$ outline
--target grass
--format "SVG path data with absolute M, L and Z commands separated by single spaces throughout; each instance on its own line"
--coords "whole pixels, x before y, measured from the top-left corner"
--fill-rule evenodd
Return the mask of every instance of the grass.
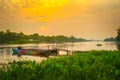
M 57 58 L 51 58 L 47 60 L 40 63 L 39 64 L 34 61 L 25 61 L 17 62 L 15 61 L 11 63 L 8 64 L 10 65 L 4 65 L 0 70 L 0 80 L 120 80 L 120 51 L 88 51 L 90 52 L 81 53 L 70 56 L 63 57 Z

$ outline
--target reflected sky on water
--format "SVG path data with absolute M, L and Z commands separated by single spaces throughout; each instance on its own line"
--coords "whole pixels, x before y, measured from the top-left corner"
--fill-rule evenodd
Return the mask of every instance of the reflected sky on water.
M 119 50 L 120 48 L 120 46 L 114 42 L 79 42 L 75 43 L 65 43 L 70 45 L 65 48 L 65 49 L 77 51 L 83 51 L 98 50 Z M 12 47 L 17 48 L 15 47 L 22 46 L 22 48 L 33 48 L 42 49 L 46 49 L 51 48 L 47 45 L 51 45 L 53 47 L 54 46 L 55 48 L 56 44 L 43 44 L 39 43 L 41 44 L 22 44 L 8 45 L 0 45 L 0 57 L 4 58 L 4 57 L 8 56 L 12 56 Z M 101 46 L 97 46 L 97 44 L 101 44 Z

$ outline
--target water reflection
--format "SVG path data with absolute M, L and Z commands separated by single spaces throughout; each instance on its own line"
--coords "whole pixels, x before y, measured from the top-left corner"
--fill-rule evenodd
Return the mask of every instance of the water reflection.
M 120 44 L 117 44 L 117 49 L 120 50 Z
M 67 47 L 67 49 L 72 50 L 82 51 L 97 50 L 120 50 L 120 44 L 118 44 L 114 42 L 79 42 L 77 43 L 73 43 L 74 46 L 71 46 Z M 41 48 L 45 49 L 49 47 L 46 45 L 54 45 L 52 44 L 23 44 L 21 45 L 0 45 L 0 56 L 1 58 L 5 58 L 6 56 L 10 56 L 8 57 L 12 56 L 12 47 L 22 46 L 24 48 L 37 48 L 41 49 Z M 103 46 L 97 46 L 97 44 L 101 44 Z M 67 43 L 70 44 L 72 43 Z
M 1 58 L 5 58 L 6 56 L 10 56 L 8 57 L 12 56 L 12 48 L 0 48 L 0 56 Z
M 115 42 L 81 42 L 77 43 L 74 43 L 74 47 L 71 47 L 71 49 L 83 51 L 97 50 L 118 50 L 117 45 Z M 100 44 L 102 46 L 97 46 L 97 44 Z
M 114 43 L 116 42 L 80 42 L 76 43 L 67 43 L 65 44 L 69 44 L 72 46 L 68 46 L 64 49 L 73 50 L 82 51 L 97 50 L 120 50 L 120 44 Z M 23 48 L 33 48 L 42 49 L 46 49 L 51 48 L 47 45 L 52 45 L 50 46 L 55 47 L 56 44 L 21 44 L 23 45 L 19 44 L 17 45 L 0 45 L 0 63 L 5 63 L 9 61 L 13 61 L 15 59 L 16 60 L 20 60 L 23 58 L 19 57 L 19 58 L 15 56 L 12 56 L 12 48 L 17 48 L 15 47 L 21 46 Z M 103 46 L 97 46 L 97 44 L 101 44 Z

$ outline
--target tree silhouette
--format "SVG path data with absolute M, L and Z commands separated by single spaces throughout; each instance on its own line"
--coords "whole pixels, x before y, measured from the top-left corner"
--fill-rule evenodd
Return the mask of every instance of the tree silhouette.
M 117 41 L 120 41 L 120 26 L 117 30 L 117 38 L 116 36 Z

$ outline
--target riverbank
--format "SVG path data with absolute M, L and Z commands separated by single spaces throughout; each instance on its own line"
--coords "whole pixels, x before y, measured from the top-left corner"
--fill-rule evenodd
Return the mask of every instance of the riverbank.
M 62 56 L 58 58 L 52 58 L 45 60 L 40 63 L 38 63 L 34 61 L 20 61 L 18 62 L 14 61 L 13 63 L 9 63 L 9 65 L 0 69 L 0 80 L 14 80 L 12 79 L 19 80 L 120 80 L 120 51 L 90 51 L 88 52 L 75 54 L 70 56 Z
M 16 54 L 15 56 L 4 57 L 0 57 L 0 63 L 4 64 L 8 64 L 9 62 L 18 61 L 35 61 L 39 63 L 40 62 L 47 59 L 48 58 L 38 56 L 34 56 L 24 55 L 20 57 L 19 58 Z
M 63 51 L 60 51 L 58 56 L 51 56 L 53 55 L 46 57 L 37 56 L 27 55 L 22 55 L 19 57 L 16 55 L 11 55 L 13 54 L 5 55 L 7 54 L 3 55 L 0 55 L 0 64 L 7 64 L 11 62 L 15 61 L 19 62 L 17 61 L 34 61 L 38 63 L 42 62 L 43 61 L 48 59 L 49 58 L 54 58 L 62 56 L 67 55 L 67 53 Z

